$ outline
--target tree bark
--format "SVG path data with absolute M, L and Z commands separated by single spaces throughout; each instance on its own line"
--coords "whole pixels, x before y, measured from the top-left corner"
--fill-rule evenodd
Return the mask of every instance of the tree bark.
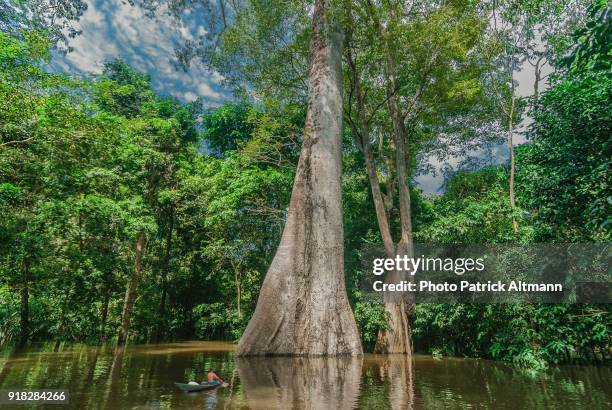
M 238 318 L 242 318 L 241 305 L 241 280 L 240 265 L 235 263 L 230 259 L 230 263 L 234 272 L 234 283 L 236 290 L 236 300 L 237 314 Z
M 313 15 L 313 27 L 310 44 L 310 57 L 308 103 L 303 145 L 298 164 L 284 230 L 279 246 L 262 286 L 255 312 L 236 350 L 237 356 L 258 355 L 361 355 L 362 348 L 354 317 L 349 304 L 344 281 L 344 261 L 341 189 L 342 76 L 341 65 L 343 34 L 339 26 L 327 20 L 324 0 L 316 0 Z
M 137 290 L 142 274 L 143 267 L 142 262 L 145 245 L 145 233 L 139 233 L 135 245 L 135 262 L 134 271 L 126 289 L 120 329 L 117 342 L 118 347 L 122 347 L 126 344 L 127 340 L 131 317 L 136 297 Z
M 164 261 L 161 274 L 161 285 L 162 291 L 159 308 L 159 314 L 156 332 L 155 335 L 155 341 L 160 341 L 162 337 L 164 324 L 165 324 L 165 311 L 167 296 L 167 279 L 169 271 L 172 246 L 172 238 L 174 227 L 174 208 L 172 207 L 169 213 L 169 218 L 168 229 L 166 237 L 166 244 L 164 256 Z
M 396 166 L 399 195 L 401 238 L 396 249 L 396 255 L 405 256 L 413 257 L 413 245 L 411 215 L 411 206 L 408 182 L 407 154 L 406 147 L 405 128 L 402 118 L 397 94 L 396 75 L 396 65 L 388 43 L 386 49 L 386 67 L 387 106 L 392 119 L 393 131 L 393 140 L 396 152 Z M 409 316 L 411 302 L 395 296 L 385 301 L 385 309 L 387 316 L 387 328 L 379 331 L 374 351 L 378 353 L 393 354 L 413 354 Z M 391 276 L 392 281 L 394 282 L 404 279 L 399 277 L 399 272 L 394 272 Z
M 103 296 L 103 300 L 101 310 L 100 334 L 100 340 L 105 342 L 106 338 L 106 324 L 108 316 L 108 312 L 110 299 L 110 284 L 106 282 Z M 108 278 L 107 281 L 111 281 Z
M 389 227 L 389 219 L 383 197 L 381 192 L 373 154 L 369 140 L 369 126 L 365 118 L 365 106 L 362 96 L 359 76 L 355 69 L 354 76 L 354 90 L 361 131 L 361 146 L 365 161 L 377 217 L 379 228 L 387 256 L 391 258 L 395 256 L 396 250 Z M 412 349 L 411 344 L 410 329 L 408 318 L 409 313 L 407 303 L 401 300 L 385 302 L 385 308 L 388 318 L 388 330 L 379 332 L 375 349 L 379 353 L 411 353 Z M 408 231 L 402 222 L 402 241 L 407 237 L 412 250 L 411 221 L 408 221 Z M 401 195 L 400 197 L 400 211 L 408 209 L 407 215 L 410 215 L 410 198 L 401 206 Z M 403 149 L 404 154 L 398 154 L 398 162 L 401 156 L 405 172 L 405 153 Z M 397 273 L 392 273 L 390 278 L 397 281 Z M 398 250 L 405 248 L 402 244 L 407 242 L 399 242 Z M 403 180 L 407 181 L 406 171 Z M 406 231 L 410 235 L 405 235 Z
M 361 83 L 359 75 L 355 66 L 353 66 L 354 85 L 353 86 L 357 104 L 358 118 L 360 128 L 358 131 L 359 144 L 363 154 L 364 158 L 376 213 L 377 221 L 382 240 L 388 257 L 393 257 L 395 250 L 395 246 L 391 235 L 389 219 L 384 199 L 381 190 L 374 157 L 369 139 L 370 133 L 370 128 L 366 117 L 365 108 L 365 104 L 361 90 Z
M 26 256 L 23 260 L 20 295 L 20 332 L 19 347 L 24 347 L 28 343 L 29 335 L 29 263 Z
M 543 68 L 546 63 L 546 58 L 542 55 L 537 59 L 535 63 L 532 63 L 534 69 L 534 73 L 535 77 L 534 80 L 534 84 L 533 105 L 534 111 L 536 110 L 539 102 L 539 93 L 540 83 L 542 79 L 542 72 Z
M 512 85 L 511 94 L 511 102 L 508 117 L 508 128 L 507 141 L 509 152 L 510 169 L 509 184 L 509 197 L 512 213 L 512 225 L 514 232 L 518 232 L 518 223 L 514 214 L 516 208 L 515 197 L 515 159 L 513 143 L 513 134 L 514 128 L 513 121 L 515 105 L 515 92 L 514 85 Z

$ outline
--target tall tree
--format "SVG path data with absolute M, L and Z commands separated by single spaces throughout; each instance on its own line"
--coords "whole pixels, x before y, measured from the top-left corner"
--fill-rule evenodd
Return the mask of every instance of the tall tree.
M 480 78 L 486 64 L 479 53 L 485 21 L 471 2 L 455 2 L 441 5 L 424 2 L 384 4 L 373 2 L 362 2 L 351 11 L 347 53 L 347 103 L 345 115 L 357 145 L 363 153 L 382 240 L 388 255 L 412 255 L 412 225 L 413 213 L 409 188 L 411 177 L 417 163 L 417 156 L 424 145 L 435 145 L 441 138 L 461 133 L 451 124 L 460 123 L 464 131 L 475 125 L 468 115 L 481 95 Z M 380 332 L 376 351 L 390 353 L 411 353 L 410 327 L 408 320 L 411 302 L 407 300 L 388 300 L 385 304 L 389 325 Z M 395 217 L 399 217 L 399 241 L 394 243 L 391 227 Z M 380 42 L 372 43 L 371 37 L 379 38 Z M 377 162 L 384 166 L 377 172 Z M 383 178 L 385 193 L 380 187 Z M 400 280 L 394 275 L 393 280 Z
M 512 225 L 514 231 L 518 232 L 516 195 L 515 191 L 516 171 L 515 144 L 517 129 L 521 121 L 521 97 L 518 93 L 518 82 L 516 76 L 526 61 L 534 68 L 533 96 L 533 106 L 537 108 L 537 101 L 541 92 L 542 82 L 547 76 L 543 71 L 546 66 L 551 66 L 567 46 L 571 35 L 578 23 L 582 21 L 586 7 L 584 0 L 505 0 L 491 2 L 491 21 L 489 32 L 497 43 L 501 53 L 496 52 L 494 58 L 498 66 L 497 70 L 490 71 L 492 88 L 498 96 L 498 105 L 505 117 L 506 140 L 509 163 L 509 182 L 508 186 L 510 206 L 513 210 Z
M 69 44 L 70 40 L 81 33 L 77 23 L 88 8 L 88 2 L 81 0 L 36 0 L 20 1 L 8 0 L 0 2 L 0 30 L 6 33 L 18 34 L 24 30 L 29 31 L 35 30 L 46 33 L 52 45 L 62 52 L 73 51 Z
M 255 312 L 238 346 L 237 355 L 266 355 L 275 354 L 308 355 L 361 355 L 361 344 L 353 315 L 349 305 L 344 282 L 343 239 L 341 192 L 342 73 L 341 67 L 343 34 L 338 21 L 334 19 L 323 0 L 317 0 L 314 7 L 310 45 L 310 58 L 308 105 L 303 143 L 282 238 L 262 287 Z

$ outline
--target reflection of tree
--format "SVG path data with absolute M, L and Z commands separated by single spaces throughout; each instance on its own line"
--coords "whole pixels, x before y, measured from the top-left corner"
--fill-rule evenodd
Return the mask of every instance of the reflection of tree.
M 389 355 L 387 359 L 382 362 L 380 366 L 381 377 L 390 379 L 389 403 L 391 409 L 413 409 L 415 404 L 414 395 L 414 363 L 412 359 L 402 355 Z
M 228 407 L 232 400 L 234 392 L 235 381 L 237 373 L 237 369 L 235 367 L 232 371 L 231 380 L 230 378 L 229 385 L 229 391 L 228 396 L 224 409 L 228 409 Z
M 236 359 L 236 364 L 239 376 L 245 392 L 249 408 L 254 409 L 288 408 L 311 409 L 352 409 L 356 406 L 359 395 L 362 362 L 362 358 L 322 358 L 284 357 L 246 357 Z
M 92 356 L 91 360 L 86 366 L 86 373 L 84 381 L 84 385 L 85 387 L 91 384 L 93 381 L 94 376 L 97 363 L 101 348 L 101 346 L 97 346 Z
M 111 409 L 116 407 L 117 396 L 120 392 L 121 388 L 121 375 L 123 364 L 125 349 L 124 345 L 116 348 L 114 354 L 110 372 L 109 374 L 107 390 L 105 408 Z
M 14 362 L 11 357 L 13 355 L 9 355 L 7 359 L 4 362 L 1 368 L 0 369 L 0 386 L 3 386 L 4 382 L 7 377 L 11 372 Z

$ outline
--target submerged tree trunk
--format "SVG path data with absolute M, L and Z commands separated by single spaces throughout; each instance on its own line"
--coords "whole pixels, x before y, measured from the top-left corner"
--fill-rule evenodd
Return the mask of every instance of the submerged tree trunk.
M 23 261 L 22 273 L 20 291 L 20 333 L 19 346 L 22 347 L 27 344 L 29 336 L 29 263 L 26 256 Z
M 134 271 L 126 289 L 120 329 L 118 337 L 117 344 L 120 347 L 126 344 L 133 309 L 136 297 L 137 288 L 139 284 L 142 274 L 142 261 L 145 244 L 145 233 L 139 233 L 137 237 L 135 248 L 135 262 Z
M 390 386 L 388 395 L 390 408 L 394 410 L 397 409 L 413 409 L 415 406 L 414 371 L 413 362 L 410 360 L 406 360 L 402 357 L 398 356 L 391 356 L 381 364 L 380 372 L 383 378 L 388 378 Z
M 353 86 L 355 98 L 357 104 L 358 118 L 360 130 L 357 131 L 358 144 L 364 156 L 368 178 L 370 186 L 376 213 L 377 221 L 387 256 L 392 257 L 395 252 L 395 248 L 392 237 L 387 209 L 385 203 L 380 187 L 374 156 L 370 142 L 370 128 L 365 111 L 365 103 L 361 89 L 361 82 L 356 66 L 353 62 L 349 51 L 349 57 L 351 68 L 353 71 Z
M 406 132 L 402 117 L 398 100 L 395 75 L 396 71 L 395 61 L 388 46 L 386 51 L 387 103 L 393 126 L 393 140 L 396 151 L 396 167 L 399 190 L 399 199 L 401 238 L 396 249 L 396 255 L 413 257 L 413 245 L 411 215 L 411 206 L 408 182 L 407 153 L 405 137 Z M 412 301 L 406 299 L 403 294 L 395 295 L 384 302 L 387 315 L 387 328 L 379 331 L 374 352 L 381 353 L 412 354 L 412 344 L 409 317 L 410 308 Z M 391 276 L 392 282 L 397 282 L 405 278 L 399 278 L 400 272 L 394 272 Z
M 409 243 L 409 249 L 413 249 L 411 235 L 404 235 L 411 232 L 411 224 L 409 220 L 406 228 L 402 222 L 402 241 L 396 250 L 391 233 L 389 219 L 385 204 L 380 187 L 373 154 L 369 139 L 369 126 L 365 118 L 365 106 L 362 96 L 359 75 L 354 71 L 354 92 L 358 107 L 359 120 L 361 129 L 361 137 L 360 142 L 365 161 L 375 207 L 379 229 L 387 257 L 394 258 L 396 253 L 406 248 L 405 243 Z M 376 353 L 411 353 L 412 349 L 408 316 L 409 312 L 406 300 L 399 300 L 388 300 L 385 304 L 385 309 L 388 319 L 388 329 L 379 332 L 375 349 Z M 410 197 L 405 204 L 400 204 L 400 213 L 403 209 L 405 214 L 410 215 Z M 402 144 L 401 149 L 398 153 L 398 161 L 401 154 L 405 172 L 405 151 Z M 389 279 L 393 281 L 398 281 L 397 272 L 392 272 Z M 400 178 L 400 184 L 407 181 L 406 171 L 403 178 Z
M 279 246 L 262 286 L 255 312 L 237 348 L 237 356 L 258 355 L 357 355 L 363 353 L 354 317 L 349 304 L 344 281 L 341 182 L 342 83 L 341 62 L 343 35 L 338 26 L 327 21 L 324 0 L 317 0 L 315 4 L 311 39 L 308 102 L 304 139 L 296 174 L 285 226 Z

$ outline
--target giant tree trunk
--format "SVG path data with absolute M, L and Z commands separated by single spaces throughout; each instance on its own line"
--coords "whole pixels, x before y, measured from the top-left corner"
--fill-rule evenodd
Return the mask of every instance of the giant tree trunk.
M 144 233 L 139 233 L 137 237 L 135 248 L 135 262 L 134 271 L 126 289 L 120 329 L 118 337 L 117 344 L 120 347 L 126 344 L 131 318 L 132 313 L 136 297 L 137 288 L 139 284 L 142 274 L 142 261 L 145 244 L 145 237 Z
M 393 139 L 396 151 L 396 166 L 399 191 L 399 198 L 401 237 L 396 250 L 396 255 L 413 257 L 413 245 L 411 215 L 411 206 L 408 182 L 407 154 L 405 136 L 405 129 L 399 105 L 395 75 L 396 71 L 395 61 L 388 46 L 386 51 L 387 103 L 393 126 Z M 379 353 L 385 353 L 412 354 L 412 343 L 409 319 L 408 315 L 413 301 L 407 300 L 399 293 L 385 299 L 385 310 L 387 314 L 387 329 L 379 331 L 374 352 Z M 399 277 L 400 272 L 394 272 L 391 276 L 393 283 L 405 279 L 412 279 Z M 407 273 L 402 271 L 402 275 Z
M 363 353 L 354 317 L 349 304 L 344 282 L 341 186 L 342 77 L 341 62 L 343 36 L 339 27 L 327 21 L 324 0 L 316 0 L 314 9 L 310 56 L 308 103 L 304 138 L 285 225 L 280 244 L 262 286 L 255 312 L 237 348 L 237 356 L 258 355 L 357 355 Z

